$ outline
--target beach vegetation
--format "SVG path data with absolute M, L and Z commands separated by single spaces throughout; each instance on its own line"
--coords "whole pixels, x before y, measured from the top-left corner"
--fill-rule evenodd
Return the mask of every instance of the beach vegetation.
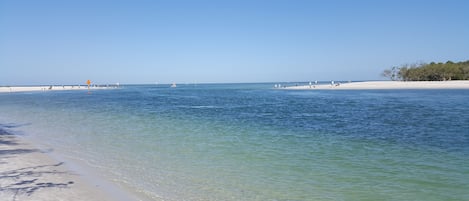
M 399 67 L 395 66 L 393 66 L 393 67 L 389 69 L 385 69 L 382 73 L 382 76 L 385 77 L 386 77 L 394 81 L 395 79 L 396 81 L 399 77 Z
M 469 80 L 469 60 L 462 62 L 456 62 L 448 61 L 444 63 L 440 62 L 439 63 L 431 62 L 432 63 L 408 64 L 402 65 L 398 67 L 394 66 L 389 69 L 385 69 L 381 75 L 388 78 L 392 80 L 415 81 L 438 81 L 461 80 Z

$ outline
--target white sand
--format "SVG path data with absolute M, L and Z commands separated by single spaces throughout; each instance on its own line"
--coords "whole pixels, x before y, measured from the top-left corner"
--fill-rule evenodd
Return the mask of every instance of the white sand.
M 333 86 L 329 84 L 327 85 L 314 85 L 310 87 L 309 85 L 303 86 L 297 86 L 287 87 L 284 89 L 305 90 L 328 89 L 347 90 L 357 90 L 364 89 L 362 90 L 371 89 L 469 89 L 469 81 L 406 81 L 408 82 L 400 81 L 367 81 L 365 82 L 360 82 L 342 83 L 338 86 L 337 83 Z
M 110 192 L 102 187 L 98 181 L 94 183 L 84 179 L 84 175 L 71 171 L 64 162 L 56 161 L 51 158 L 43 151 L 37 149 L 23 139 L 14 136 L 0 129 L 0 200 L 5 201 L 20 201 L 24 200 L 45 201 L 59 201 L 63 200 L 70 201 L 79 201 L 83 200 L 90 201 L 131 200 L 139 200 L 127 197 L 118 197 L 121 193 Z
M 88 90 L 87 86 L 72 85 L 68 85 L 66 86 L 17 86 L 10 86 L 12 87 L 4 86 L 0 86 L 0 93 L 3 92 L 25 92 L 42 91 L 46 92 L 47 91 L 51 91 L 70 90 Z M 92 86 L 94 87 L 90 87 L 90 89 L 102 89 L 115 88 L 115 86 L 109 87 L 100 87 Z

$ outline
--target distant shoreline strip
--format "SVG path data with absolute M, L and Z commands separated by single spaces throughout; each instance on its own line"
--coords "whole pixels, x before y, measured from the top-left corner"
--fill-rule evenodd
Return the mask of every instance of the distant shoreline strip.
M 314 85 L 290 86 L 281 89 L 294 90 L 356 90 L 361 90 L 384 89 L 469 89 L 469 80 L 459 81 L 460 80 L 456 81 L 371 81 L 359 82 L 337 83 Z
M 25 92 L 46 91 L 55 91 L 76 90 L 86 90 L 91 89 L 89 90 L 100 89 L 108 89 L 117 88 L 120 86 L 116 85 L 94 85 L 89 87 L 85 85 L 51 85 L 49 86 L 0 86 L 0 93 L 15 92 Z

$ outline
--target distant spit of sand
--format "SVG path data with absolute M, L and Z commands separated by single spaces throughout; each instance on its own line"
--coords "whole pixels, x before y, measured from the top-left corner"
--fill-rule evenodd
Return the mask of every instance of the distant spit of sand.
M 0 93 L 3 92 L 23 92 L 44 91 L 51 91 L 72 90 L 79 90 L 98 89 L 103 89 L 114 88 L 118 87 L 116 85 L 108 86 L 93 86 L 89 88 L 86 86 L 75 85 L 59 86 L 53 85 L 55 86 L 4 86 L 0 86 Z
M 299 90 L 315 90 L 319 89 L 338 90 L 356 90 L 379 89 L 469 89 L 469 81 L 404 81 L 367 81 L 363 82 L 335 83 L 333 84 L 317 85 L 293 86 L 284 88 L 284 89 Z

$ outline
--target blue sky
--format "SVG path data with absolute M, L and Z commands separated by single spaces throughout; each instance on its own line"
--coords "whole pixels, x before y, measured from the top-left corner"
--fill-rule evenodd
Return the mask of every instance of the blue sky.
M 261 0 L 211 1 L 204 0 L 172 1 L 145 0 L 111 1 L 84 0 L 76 1 L 49 1 L 0 0 L 0 85 L 67 84 L 83 84 L 88 78 L 97 83 L 158 83 L 268 82 L 326 80 L 369 80 L 384 79 L 379 75 L 384 69 L 394 65 L 419 62 L 437 62 L 469 60 L 469 4 L 462 0 L 420 1 L 337 1 Z

